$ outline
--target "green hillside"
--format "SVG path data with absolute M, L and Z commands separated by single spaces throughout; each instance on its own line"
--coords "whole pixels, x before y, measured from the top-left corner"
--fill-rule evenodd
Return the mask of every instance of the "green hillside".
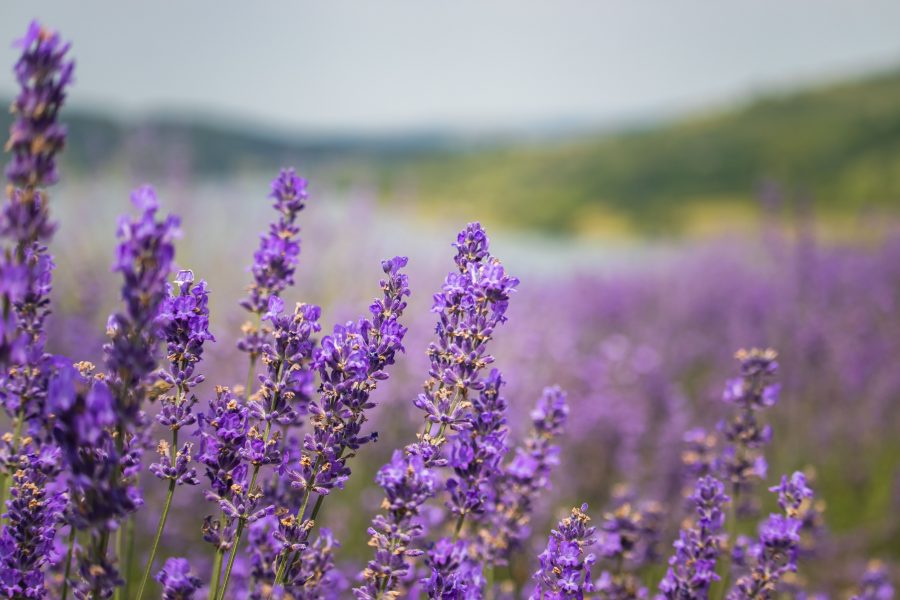
M 821 211 L 855 211 L 863 207 L 900 209 L 900 71 L 861 81 L 761 99 L 742 108 L 647 129 L 548 146 L 518 147 L 419 160 L 387 174 L 387 186 L 412 183 L 426 201 L 462 210 L 487 203 L 499 217 L 516 224 L 560 231 L 577 230 L 594 217 L 606 214 L 619 215 L 640 228 L 676 223 L 686 207 L 727 203 L 749 205 L 762 180 L 773 179 L 797 196 L 810 197 Z
M 739 108 L 613 134 L 591 133 L 526 142 L 519 138 L 457 136 L 439 131 L 389 136 L 336 136 L 267 131 L 235 120 L 218 121 L 179 115 L 124 123 L 96 111 L 66 109 L 64 117 L 71 131 L 64 166 L 71 176 L 123 168 L 153 181 L 175 170 L 203 178 L 244 172 L 271 171 L 281 164 L 295 164 L 318 180 L 357 183 L 360 179 L 380 182 L 385 202 L 411 201 L 415 210 L 483 219 L 496 224 L 558 232 L 591 231 L 599 223 L 616 223 L 630 230 L 678 230 L 678 226 L 700 214 L 706 219 L 742 218 L 763 180 L 774 180 L 790 192 L 785 199 L 811 198 L 820 212 L 844 215 L 861 209 L 900 210 L 900 70 L 862 80 L 763 98 Z M 10 114 L 0 113 L 0 127 L 8 128 Z

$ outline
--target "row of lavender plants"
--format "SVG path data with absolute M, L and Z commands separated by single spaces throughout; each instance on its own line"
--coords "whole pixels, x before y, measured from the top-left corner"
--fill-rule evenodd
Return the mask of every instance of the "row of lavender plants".
M 284 169 L 270 186 L 276 215 L 253 257 L 251 285 L 240 305 L 248 316 L 236 347 L 246 358 L 246 378 L 230 386 L 204 386 L 204 350 L 214 339 L 209 327 L 209 287 L 190 271 L 174 269 L 179 219 L 163 216 L 153 189 L 140 187 L 131 197 L 138 214 L 120 220 L 114 269 L 122 278 L 120 309 L 109 317 L 101 367 L 51 354 L 45 348 L 54 262 L 47 248 L 55 229 L 48 211 L 48 188 L 58 180 L 56 161 L 66 137 L 57 116 L 74 73 L 67 46 L 56 34 L 33 24 L 19 43 L 22 53 L 14 71 L 21 88 L 9 141 L 8 191 L 2 217 L 2 399 L 12 427 L 3 438 L 0 501 L 6 508 L 0 540 L 0 592 L 9 598 L 142 598 L 156 592 L 164 598 L 387 598 L 427 596 L 431 598 L 770 598 L 808 595 L 797 562 L 813 556 L 823 509 L 803 471 L 782 477 L 767 503 L 758 488 L 767 477 L 766 448 L 773 434 L 762 415 L 779 401 L 778 364 L 773 350 L 739 351 L 740 377 L 728 383 L 723 397 L 731 414 L 709 430 L 691 428 L 683 437 L 676 495 L 656 494 L 664 503 L 641 500 L 632 487 L 616 491 L 595 529 L 584 504 L 558 523 L 535 561 L 528 561 L 532 519 L 547 509 L 551 478 L 567 487 L 566 472 L 577 479 L 581 464 L 556 474 L 564 432 L 585 424 L 581 414 L 571 415 L 565 394 L 557 386 L 544 389 L 519 437 L 509 433 L 516 417 L 505 399 L 506 382 L 488 348 L 503 326 L 518 282 L 491 253 L 485 231 L 475 223 L 463 228 L 455 242 L 454 266 L 431 303 L 438 322 L 427 348 L 427 379 L 406 408 L 421 413 L 418 432 L 376 472 L 382 502 L 368 529 L 371 558 L 363 569 L 342 570 L 337 536 L 320 524 L 327 498 L 345 488 L 360 451 L 376 440 L 374 394 L 404 350 L 409 283 L 403 256 L 382 262 L 381 295 L 372 302 L 367 315 L 321 332 L 321 309 L 309 304 L 285 305 L 300 254 L 298 217 L 307 202 L 306 181 Z M 198 487 L 209 502 L 208 516 L 193 521 L 193 536 L 208 543 L 207 557 L 168 557 L 159 552 L 176 496 Z M 893 593 L 884 567 L 874 562 L 862 578 L 856 598 L 890 598 Z M 166 485 L 160 502 L 145 505 L 146 470 Z M 673 520 L 666 515 L 684 515 L 670 552 L 663 551 Z M 158 521 L 150 537 L 136 524 L 146 514 Z

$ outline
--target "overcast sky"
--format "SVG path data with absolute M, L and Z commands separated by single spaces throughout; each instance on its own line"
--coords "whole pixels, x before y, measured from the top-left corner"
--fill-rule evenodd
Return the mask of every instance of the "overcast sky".
M 605 124 L 720 104 L 751 94 L 900 64 L 900 3 L 896 0 L 656 0 L 508 0 L 407 0 L 229 1 L 195 0 L 139 2 L 82 0 L 31 1 L 3 0 L 0 4 L 0 40 L 18 38 L 33 16 L 70 38 L 78 64 L 73 103 L 98 106 L 123 114 L 170 109 L 238 116 L 278 127 L 378 131 L 427 127 L 494 128 L 519 127 L 571 119 Z M 0 51 L 0 65 L 11 65 L 15 52 L 4 42 Z M 12 77 L 8 70 L 0 80 L 0 94 L 12 93 Z

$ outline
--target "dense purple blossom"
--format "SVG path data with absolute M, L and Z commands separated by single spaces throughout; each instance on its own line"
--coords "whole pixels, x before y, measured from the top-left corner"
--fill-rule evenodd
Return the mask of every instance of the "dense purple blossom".
M 501 464 L 508 450 L 506 418 L 507 402 L 500 394 L 500 389 L 504 382 L 499 371 L 495 368 L 487 377 L 478 395 L 473 396 L 468 419 L 469 426 L 455 433 L 449 438 L 447 451 L 448 465 L 454 472 L 445 483 L 448 494 L 447 507 L 460 523 L 469 514 L 479 515 L 495 506 L 497 485 L 495 481 L 501 474 Z
M 459 270 L 447 276 L 440 292 L 434 295 L 432 311 L 438 314 L 437 341 L 429 345 L 428 353 L 431 364 L 424 390 L 415 400 L 415 406 L 426 413 L 426 431 L 416 451 L 428 456 L 434 451 L 427 447 L 443 445 L 446 429 L 459 430 L 466 427 L 467 408 L 471 400 L 469 394 L 484 387 L 479 373 L 494 360 L 487 352 L 487 343 L 491 340 L 495 327 L 505 321 L 510 296 L 518 283 L 517 279 L 508 275 L 498 260 L 488 254 L 488 241 L 481 226 L 476 223 L 461 231 L 454 246 L 458 249 L 455 261 Z
M 660 507 L 654 502 L 637 503 L 626 490 L 620 497 L 614 498 L 616 505 L 614 509 L 605 513 L 598 534 L 597 549 L 598 559 L 606 568 L 595 583 L 599 597 L 609 600 L 629 600 L 643 597 L 647 591 L 633 572 L 642 566 L 655 560 L 660 531 Z
M 370 600 L 381 597 L 395 588 L 397 582 L 409 574 L 410 566 L 409 559 L 419 556 L 424 552 L 412 546 L 415 539 L 424 533 L 423 528 L 418 521 L 422 504 L 433 496 L 439 484 L 436 474 L 426 466 L 422 457 L 417 455 L 406 455 L 400 450 L 394 452 L 391 461 L 381 468 L 376 477 L 376 482 L 384 491 L 385 499 L 382 505 L 385 514 L 376 515 L 368 531 L 371 536 L 369 544 L 375 548 L 375 556 L 368 563 L 363 575 L 363 585 L 353 590 L 359 600 Z
M 193 574 L 188 560 L 184 558 L 169 558 L 156 576 L 157 581 L 163 586 L 162 600 L 193 600 L 195 594 L 201 585 L 200 579 Z
M 53 546 L 57 526 L 61 519 L 67 499 L 64 492 L 54 491 L 49 486 L 59 469 L 59 451 L 51 447 L 33 448 L 29 438 L 23 441 L 19 457 L 15 462 L 12 486 L 4 517 L 9 522 L 0 535 L 0 594 L 12 598 L 45 598 L 46 594 L 44 569 L 54 559 Z
M 11 127 L 7 150 L 13 152 L 13 158 L 6 170 L 6 175 L 12 184 L 21 188 L 32 188 L 55 183 L 58 178 L 55 157 L 65 144 L 66 128 L 57 121 L 58 113 L 65 99 L 66 89 L 72 81 L 75 63 L 66 56 L 71 45 L 62 41 L 59 35 L 42 27 L 36 21 L 31 23 L 25 36 L 15 44 L 23 50 L 14 68 L 21 92 L 14 102 L 12 109 L 17 118 Z
M 780 582 L 787 573 L 796 571 L 802 521 L 797 518 L 799 508 L 804 501 L 812 497 L 812 492 L 807 486 L 804 476 L 800 473 L 795 473 L 789 478 L 783 478 L 781 485 L 772 489 L 778 493 L 778 501 L 785 514 L 771 514 L 761 523 L 758 542 L 750 546 L 752 565 L 749 573 L 739 578 L 728 595 L 729 600 L 747 600 L 752 599 L 767 600 L 775 597 Z
M 247 483 L 247 466 L 240 454 L 248 437 L 249 427 L 248 410 L 242 399 L 231 392 L 229 388 L 217 387 L 214 399 L 210 400 L 208 410 L 198 416 L 199 425 L 200 446 L 196 461 L 205 466 L 205 473 L 209 481 L 211 489 L 208 499 L 217 502 L 228 499 L 236 489 L 243 491 Z M 219 523 L 208 517 L 204 530 L 204 539 L 220 548 L 229 548 L 231 539 Z M 225 517 L 230 524 L 233 519 Z
M 363 318 L 358 321 L 335 326 L 332 333 L 323 337 L 315 353 L 313 364 L 320 378 L 319 397 L 308 405 L 313 432 L 305 434 L 299 462 L 287 471 L 293 487 L 302 493 L 303 499 L 295 509 L 297 521 L 281 528 L 287 547 L 303 543 L 311 528 L 306 519 L 314 519 L 313 512 L 308 516 L 304 514 L 311 493 L 316 492 L 320 507 L 323 498 L 336 488 L 342 488 L 350 473 L 348 461 L 359 448 L 377 437 L 376 433 L 363 433 L 368 410 L 375 406 L 370 397 L 380 381 L 387 379 L 386 368 L 393 364 L 396 354 L 403 351 L 403 338 L 407 330 L 399 321 L 407 304 L 405 299 L 410 294 L 407 275 L 400 270 L 407 265 L 407 258 L 396 257 L 381 264 L 386 278 L 380 281 L 383 295 L 370 306 L 371 319 Z
M 691 526 L 682 528 L 678 538 L 674 543 L 675 553 L 669 560 L 669 568 L 659 587 L 664 597 L 670 600 L 706 600 L 711 583 L 720 579 L 716 573 L 716 567 L 721 548 L 720 534 L 724 521 L 723 505 L 731 500 L 724 492 L 724 484 L 709 475 L 699 479 L 691 498 L 695 506 L 695 518 Z
M 109 319 L 107 327 L 110 340 L 104 348 L 111 388 L 115 391 L 118 404 L 117 413 L 126 427 L 136 422 L 146 391 L 147 378 L 157 366 L 157 346 L 161 334 L 158 319 L 167 295 L 167 281 L 172 268 L 175 252 L 173 242 L 179 234 L 179 219 L 173 215 L 160 220 L 157 216 L 159 204 L 154 190 L 149 185 L 134 190 L 130 199 L 140 213 L 137 218 L 124 217 L 120 220 L 117 233 L 119 240 L 114 268 L 124 278 L 121 292 L 125 311 L 114 313 Z
M 447 538 L 440 538 L 426 553 L 425 567 L 430 571 L 429 577 L 422 582 L 429 598 L 445 600 L 481 600 L 485 583 L 482 571 L 482 562 L 479 558 L 470 555 L 468 545 L 464 540 L 453 541 Z
M 483 549 L 494 563 L 501 564 L 508 560 L 510 552 L 526 537 L 535 502 L 541 493 L 545 493 L 549 488 L 550 473 L 559 462 L 559 448 L 555 442 L 562 433 L 569 411 L 565 393 L 557 387 L 548 387 L 544 391 L 531 414 L 532 428 L 510 462 L 502 466 L 502 470 L 494 480 L 497 508 L 491 513 L 490 526 L 482 528 Z
M 570 516 L 561 520 L 556 529 L 552 531 L 546 548 L 539 557 L 540 567 L 535 573 L 536 587 L 531 596 L 532 600 L 579 600 L 594 591 L 590 570 L 596 559 L 590 550 L 597 540 L 595 536 L 596 529 L 588 524 L 591 520 L 586 514 L 587 504 L 577 508 L 573 508 Z
M 314 335 L 320 331 L 319 319 L 321 311 L 318 306 L 298 304 L 292 313 L 283 313 L 283 301 L 273 295 L 269 303 L 269 310 L 265 317 L 272 325 L 272 340 L 263 346 L 262 354 L 267 373 L 259 376 L 260 391 L 250 399 L 249 406 L 252 417 L 261 422 L 282 425 L 299 425 L 302 417 L 308 413 L 313 390 L 314 374 L 312 363 L 316 342 Z
M 781 385 L 773 381 L 778 369 L 775 350 L 740 350 L 736 355 L 741 364 L 741 377 L 728 382 L 722 400 L 736 408 L 730 419 L 722 421 L 719 426 L 724 442 L 718 465 L 722 477 L 729 483 L 736 506 L 745 512 L 752 509 L 751 499 L 748 494 L 753 488 L 755 482 L 764 478 L 767 472 L 767 464 L 761 449 L 771 440 L 771 427 L 759 421 L 758 412 L 777 404 Z
M 308 196 L 306 180 L 298 177 L 293 169 L 283 169 L 271 183 L 270 197 L 274 200 L 274 207 L 278 214 L 277 219 L 271 223 L 267 232 L 261 236 L 251 269 L 253 281 L 249 289 L 249 295 L 240 303 L 245 309 L 261 318 L 268 310 L 270 299 L 278 296 L 294 282 L 294 275 L 300 252 L 299 227 L 296 223 L 297 216 L 304 207 Z M 239 349 L 249 353 L 252 361 L 259 356 L 265 337 L 259 328 L 259 323 L 248 322 L 244 327 L 244 334 L 238 345 Z

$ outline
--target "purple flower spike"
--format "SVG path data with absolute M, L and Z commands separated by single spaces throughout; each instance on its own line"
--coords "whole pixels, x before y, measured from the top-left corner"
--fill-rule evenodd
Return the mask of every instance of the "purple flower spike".
M 878 561 L 871 561 L 868 566 L 859 584 L 858 591 L 850 600 L 892 600 L 894 597 L 894 588 L 890 580 L 890 576 L 884 564 Z
M 724 521 L 723 505 L 730 500 L 724 493 L 724 485 L 713 477 L 707 476 L 698 481 L 691 499 L 696 507 L 696 519 L 693 526 L 681 529 L 679 539 L 674 542 L 675 554 L 669 559 L 669 568 L 659 587 L 663 597 L 672 600 L 703 600 L 707 598 L 710 585 L 719 578 L 715 571 L 721 545 L 719 534 Z
M 422 504 L 434 495 L 439 482 L 434 472 L 425 466 L 423 458 L 416 455 L 406 456 L 400 451 L 395 451 L 390 462 L 380 468 L 375 480 L 385 492 L 384 508 L 386 512 L 375 517 L 368 531 L 371 536 L 369 544 L 376 549 L 374 558 L 369 561 L 362 575 L 364 582 L 362 586 L 354 589 L 355 596 L 361 600 L 373 600 L 392 590 L 410 571 L 410 559 L 421 555 L 422 551 L 412 547 L 413 540 L 424 533 L 422 525 L 417 522 Z
M 268 232 L 261 236 L 259 247 L 254 256 L 254 263 L 251 269 L 254 281 L 250 288 L 250 295 L 240 303 L 250 312 L 260 315 L 267 311 L 269 298 L 278 295 L 294 282 L 294 274 L 300 253 L 300 244 L 298 236 L 300 229 L 296 222 L 298 214 L 304 207 L 308 197 L 306 180 L 298 177 L 293 169 L 283 169 L 276 179 L 272 181 L 270 198 L 275 200 L 274 207 L 278 214 L 278 219 L 270 224 Z
M 787 573 L 796 571 L 803 524 L 797 513 L 801 503 L 812 497 L 812 491 L 806 486 L 805 477 L 796 472 L 790 479 L 784 478 L 781 485 L 772 489 L 779 493 L 779 504 L 785 509 L 785 514 L 772 514 L 761 524 L 758 541 L 750 547 L 750 553 L 753 563 L 749 573 L 739 578 L 727 596 L 728 600 L 747 600 L 752 599 L 769 600 L 775 597 L 779 584 Z
M 596 543 L 595 528 L 588 525 L 591 519 L 586 515 L 587 505 L 583 504 L 580 508 L 573 508 L 570 516 L 561 520 L 556 529 L 552 531 L 545 551 L 539 556 L 540 567 L 535 573 L 536 587 L 531 596 L 531 600 L 580 600 L 585 598 L 585 594 L 594 591 L 590 571 L 596 559 L 595 555 L 588 550 Z
M 7 502 L 5 517 L 9 522 L 0 535 L 0 592 L 7 598 L 47 598 L 44 571 L 51 560 L 56 528 L 61 521 L 67 498 L 64 493 L 52 491 L 49 486 L 58 471 L 59 451 L 48 447 L 36 450 L 27 438 L 16 462 L 12 482 L 11 497 Z
M 720 422 L 718 427 L 725 441 L 716 465 L 718 471 L 728 484 L 737 504 L 738 510 L 745 513 L 755 511 L 750 494 L 756 482 L 766 477 L 767 465 L 762 449 L 771 440 L 771 428 L 760 421 L 758 413 L 776 403 L 780 385 L 774 382 L 778 367 L 776 351 L 769 349 L 740 350 L 736 355 L 741 364 L 741 378 L 728 382 L 722 399 L 737 408 L 731 419 Z
M 36 21 L 31 23 L 25 36 L 14 44 L 23 50 L 14 69 L 21 90 L 11 109 L 17 117 L 12 126 L 6 148 L 14 156 L 6 170 L 6 176 L 14 186 L 29 189 L 54 184 L 58 178 L 55 156 L 65 145 L 66 128 L 57 121 L 59 111 L 65 99 L 66 89 L 73 80 L 74 62 L 66 57 L 71 44 L 63 42 L 58 34 L 41 27 Z
M 569 412 L 565 393 L 558 387 L 548 387 L 544 391 L 531 415 L 532 428 L 522 445 L 518 447 L 512 460 L 502 467 L 500 475 L 494 482 L 498 504 L 490 518 L 492 527 L 483 528 L 484 551 L 496 565 L 507 561 L 512 550 L 520 545 L 529 532 L 528 526 L 535 503 L 541 494 L 550 488 L 550 473 L 558 463 L 559 448 L 554 442 L 562 434 Z
M 156 580 L 163 586 L 162 600 L 192 600 L 201 584 L 200 579 L 193 574 L 188 559 L 172 557 L 166 560 L 163 567 L 156 576 Z

